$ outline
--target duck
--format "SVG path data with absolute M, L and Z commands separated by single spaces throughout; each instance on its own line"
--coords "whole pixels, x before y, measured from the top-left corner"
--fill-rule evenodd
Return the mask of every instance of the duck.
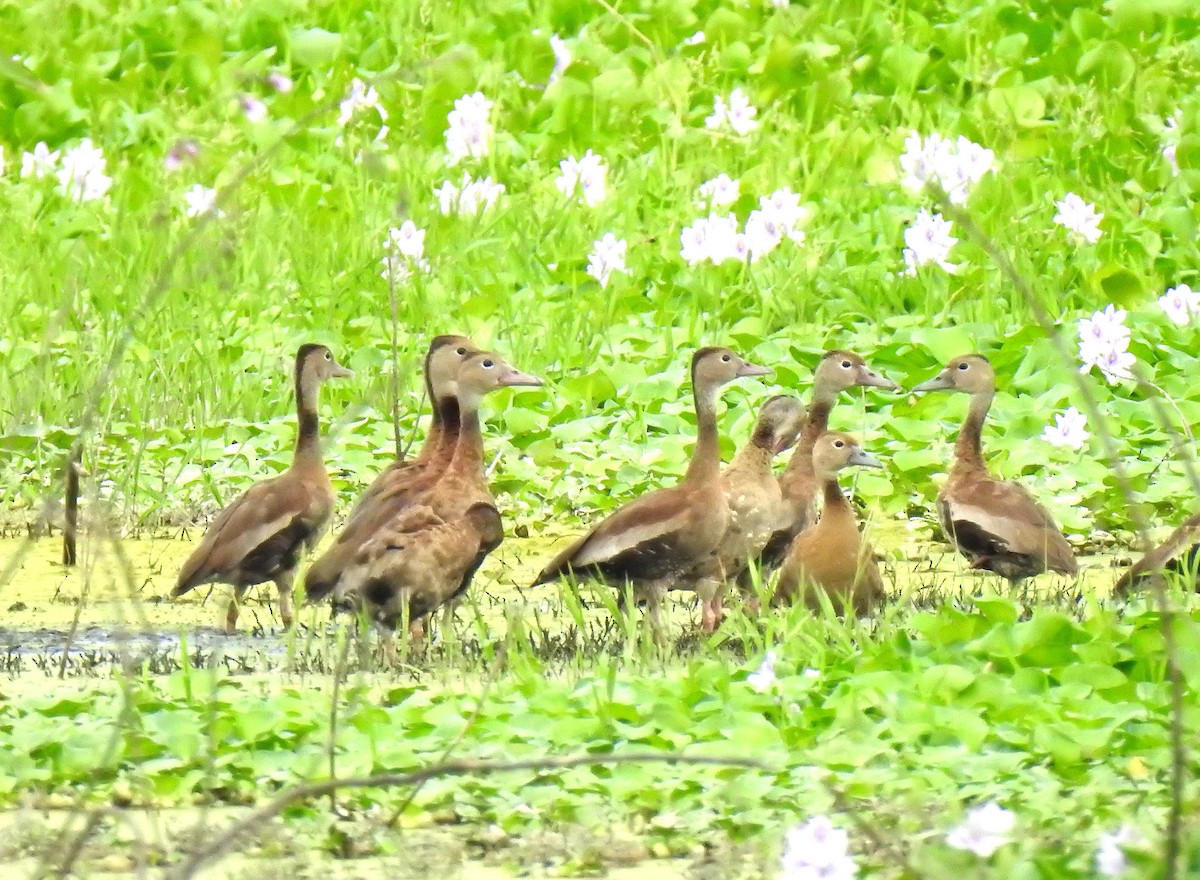
M 340 568 L 321 582 L 306 577 L 305 589 L 308 602 L 355 593 L 369 617 L 389 633 L 399 619 L 398 610 L 406 605 L 413 634 L 417 639 L 424 633 L 420 621 L 435 609 L 459 597 L 467 588 L 476 569 L 501 540 L 495 518 L 478 507 L 496 507 L 484 470 L 483 443 L 479 412 L 483 396 L 501 387 L 542 386 L 542 379 L 519 371 L 493 352 L 479 352 L 465 358 L 455 376 L 460 428 L 453 455 L 439 478 L 416 499 L 381 498 L 364 514 L 358 538 L 350 547 Z
M 432 422 L 424 444 L 414 458 L 392 462 L 384 469 L 358 499 L 346 522 L 330 547 L 312 563 L 305 574 L 306 591 L 327 596 L 326 586 L 334 584 L 356 548 L 370 533 L 376 522 L 369 514 L 375 504 L 386 502 L 393 516 L 410 500 L 417 498 L 437 481 L 448 466 L 457 445 L 461 426 L 455 379 L 465 359 L 480 352 L 478 346 L 465 336 L 448 334 L 435 337 L 431 342 L 424 361 L 425 382 L 432 409 Z M 347 597 L 347 606 L 354 607 L 353 597 Z
M 328 379 L 353 377 L 353 372 L 339 364 L 328 347 L 313 342 L 300 346 L 295 359 L 294 380 L 299 431 L 291 464 L 282 475 L 256 484 L 217 514 L 201 541 L 183 565 L 171 594 L 175 599 L 206 583 L 232 584 L 235 592 L 226 609 L 225 631 L 236 632 L 240 603 L 249 587 L 272 580 L 278 590 L 280 619 L 286 628 L 293 626 L 292 588 L 302 553 L 310 551 L 323 535 L 334 510 L 335 494 L 323 460 L 319 431 L 318 402 L 320 387 Z
M 947 480 L 936 497 L 939 520 L 945 536 L 970 563 L 971 569 L 988 570 L 1014 583 L 1049 570 L 1072 577 L 1079 570 L 1072 549 L 1046 509 L 1020 483 L 998 479 L 989 472 L 982 453 L 981 433 L 996 390 L 994 369 L 985 356 L 975 353 L 954 357 L 938 375 L 912 388 L 914 392 L 952 391 L 970 394 L 970 406 L 955 443 L 954 460 Z
M 567 578 L 592 579 L 623 589 L 628 585 L 636 599 L 646 601 L 647 617 L 657 638 L 663 636 L 660 602 L 668 589 L 693 589 L 701 598 L 702 626 L 708 632 L 716 627 L 713 602 L 720 581 L 713 574 L 713 557 L 729 523 L 729 507 L 722 482 L 716 406 L 721 387 L 738 378 L 769 376 L 769 369 L 748 362 L 727 347 L 702 347 L 692 355 L 690 373 L 697 424 L 697 441 L 686 474 L 678 484 L 649 492 L 622 506 L 557 555 L 539 574 L 532 587 Z
M 815 611 L 821 608 L 820 595 L 824 594 L 840 614 L 850 610 L 859 615 L 867 614 L 885 598 L 883 581 L 869 545 L 863 538 L 852 505 L 842 492 L 838 480 L 838 471 L 851 466 L 882 468 L 883 462 L 865 452 L 853 436 L 840 432 L 826 432 L 814 444 L 812 457 L 815 474 L 824 494 L 821 517 L 793 540 L 781 568 L 774 598 L 775 603 L 791 602 L 800 597 Z
M 831 411 L 840 393 L 855 387 L 872 387 L 894 392 L 900 390 L 899 385 L 870 368 L 864 358 L 853 352 L 841 349 L 826 351 L 816 369 L 807 419 L 799 441 L 779 481 L 788 512 L 784 524 L 772 534 L 759 560 L 759 568 L 765 575 L 777 570 L 784 560 L 795 537 L 816 522 L 821 486 L 814 469 L 813 450 L 819 437 L 828 430 Z
M 799 399 L 790 395 L 774 395 L 763 403 L 751 435 L 722 473 L 722 486 L 729 509 L 729 522 L 716 552 L 717 575 L 724 585 L 736 582 L 751 607 L 756 608 L 757 598 L 744 575 L 752 559 L 757 558 L 774 532 L 784 521 L 787 514 L 781 488 L 772 468 L 773 457 L 791 448 L 796 443 L 807 417 L 807 410 Z M 721 591 L 712 614 L 719 620 L 725 591 Z
M 1132 589 L 1142 587 L 1164 572 L 1170 571 L 1195 581 L 1197 571 L 1200 567 L 1200 513 L 1196 513 L 1182 524 L 1164 541 L 1147 552 L 1120 577 L 1114 586 L 1114 596 L 1126 596 Z

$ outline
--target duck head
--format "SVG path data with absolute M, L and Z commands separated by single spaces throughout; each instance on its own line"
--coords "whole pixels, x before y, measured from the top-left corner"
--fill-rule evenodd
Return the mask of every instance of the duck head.
M 943 390 L 963 392 L 970 394 L 992 394 L 995 390 L 995 373 L 988 359 L 980 354 L 968 354 L 952 358 L 943 370 L 936 376 L 915 386 L 912 390 L 917 393 Z
M 500 356 L 492 352 L 477 352 L 466 357 L 462 362 L 456 374 L 455 382 L 457 394 L 463 407 L 477 407 L 482 397 L 494 390 L 505 387 L 528 386 L 541 386 L 545 383 L 539 378 L 519 371 L 510 365 Z
M 768 399 L 761 407 L 754 431 L 754 436 L 759 444 L 777 454 L 791 448 L 797 441 L 807 418 L 806 408 L 796 397 L 789 395 L 777 395 Z
M 840 392 L 855 387 L 874 387 L 892 391 L 899 391 L 901 386 L 871 369 L 861 356 L 846 350 L 832 350 L 825 353 L 815 372 L 814 384 L 825 393 L 834 396 Z
M 851 466 L 883 468 L 883 463 L 864 451 L 857 440 L 851 435 L 840 432 L 826 432 L 817 441 L 813 450 L 814 467 L 818 475 L 827 479 L 833 477 L 838 471 Z
M 425 372 L 428 380 L 430 392 L 434 400 L 439 400 L 456 395 L 456 380 L 459 369 L 467 357 L 480 352 L 479 347 L 465 336 L 453 335 L 440 335 L 433 339 L 425 359 Z

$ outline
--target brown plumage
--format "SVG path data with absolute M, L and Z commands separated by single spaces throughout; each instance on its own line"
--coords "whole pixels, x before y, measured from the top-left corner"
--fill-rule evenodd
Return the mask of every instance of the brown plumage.
M 851 609 L 857 614 L 866 614 L 885 597 L 883 583 L 869 544 L 862 538 L 854 510 L 841 491 L 838 481 L 838 471 L 849 466 L 883 467 L 882 463 L 864 452 L 853 436 L 838 432 L 828 432 L 819 438 L 813 449 L 814 471 L 823 491 L 824 503 L 819 520 L 794 539 L 781 569 L 775 597 L 776 601 L 791 601 L 801 596 L 814 611 L 821 607 L 820 595 L 825 594 L 839 614 Z
M 183 566 L 172 594 L 175 598 L 203 584 L 225 582 L 234 586 L 234 596 L 227 607 L 226 630 L 232 633 L 236 628 L 240 600 L 250 586 L 273 580 L 279 592 L 280 617 L 286 627 L 292 624 L 291 589 L 301 553 L 312 548 L 322 535 L 332 513 L 335 497 L 321 454 L 317 408 L 320 384 L 329 378 L 353 376 L 352 372 L 340 366 L 326 346 L 306 343 L 296 354 L 295 383 L 299 428 L 294 456 L 290 468 L 279 477 L 254 485 L 220 513 L 211 524 L 202 541 Z
M 721 386 L 739 377 L 767 375 L 769 370 L 749 363 L 728 349 L 711 347 L 698 350 L 692 358 L 691 375 L 697 420 L 697 441 L 687 473 L 679 484 L 647 493 L 618 509 L 551 561 L 536 579 L 535 586 L 566 577 L 593 578 L 617 587 L 631 586 L 637 598 L 646 600 L 652 627 L 661 635 L 660 602 L 667 589 L 694 589 L 701 598 L 705 630 L 715 626 L 712 603 L 720 580 L 710 576 L 713 556 L 728 523 L 728 508 L 721 482 L 716 405 Z
M 729 582 L 738 581 L 742 592 L 756 608 L 757 602 L 749 583 L 743 576 L 751 560 L 757 558 L 774 532 L 785 522 L 787 514 L 780 485 L 772 469 L 772 458 L 795 444 L 804 425 L 806 414 L 803 404 L 796 398 L 786 395 L 778 395 L 768 399 L 761 408 L 752 434 L 722 473 L 722 484 L 729 509 L 729 522 L 716 552 L 717 576 L 722 583 L 711 615 L 719 619 L 722 600 Z
M 764 572 L 772 572 L 781 565 L 795 537 L 816 521 L 821 485 L 815 474 L 812 457 L 813 449 L 819 437 L 828 430 L 830 413 L 840 393 L 854 387 L 875 387 L 893 391 L 900 390 L 897 384 L 873 371 L 861 356 L 845 350 L 830 350 L 824 355 L 815 372 L 807 421 L 795 450 L 779 480 L 785 503 L 788 508 L 786 525 L 772 535 L 762 553 L 760 564 Z
M 1163 542 L 1150 550 L 1124 573 L 1114 586 L 1114 594 L 1118 596 L 1126 595 L 1130 591 L 1144 586 L 1153 578 L 1165 572 L 1171 572 L 1195 579 L 1200 563 L 1200 512 L 1182 524 Z
M 370 515 L 374 506 L 385 505 L 389 516 L 395 516 L 408 504 L 413 503 L 439 479 L 453 456 L 460 432 L 460 416 L 455 381 L 458 372 L 466 358 L 479 351 L 475 343 L 463 336 L 447 335 L 435 337 L 426 356 L 424 368 L 427 392 L 432 403 L 433 419 L 426 441 L 416 457 L 394 462 L 382 471 L 358 500 L 347 522 L 330 547 L 310 565 L 304 576 L 306 595 L 313 600 L 330 594 L 336 581 L 356 550 L 378 525 L 379 519 Z
M 380 500 L 364 512 L 360 538 L 352 545 L 343 565 L 321 586 L 322 592 L 314 595 L 313 584 L 306 579 L 305 588 L 310 602 L 333 592 L 338 599 L 352 592 L 359 596 L 371 617 L 382 623 L 396 620 L 393 611 L 407 606 L 409 619 L 416 622 L 436 608 L 462 594 L 485 555 L 499 544 L 498 525 L 480 507 L 495 508 L 485 475 L 479 408 L 485 394 L 502 387 L 542 385 L 541 380 L 515 370 L 495 354 L 485 352 L 468 356 L 458 370 L 455 380 L 460 420 L 459 436 L 452 458 L 438 480 L 421 495 L 417 503 Z
M 989 570 L 1013 582 L 1050 570 L 1071 576 L 1078 572 L 1073 552 L 1050 515 L 1021 484 L 992 477 L 982 456 L 981 437 L 985 419 L 995 394 L 995 374 L 987 358 L 975 353 L 954 358 L 937 377 L 915 386 L 914 392 L 946 390 L 970 394 L 970 406 L 955 445 L 955 458 L 947 480 L 938 495 L 937 506 L 943 531 L 975 569 Z

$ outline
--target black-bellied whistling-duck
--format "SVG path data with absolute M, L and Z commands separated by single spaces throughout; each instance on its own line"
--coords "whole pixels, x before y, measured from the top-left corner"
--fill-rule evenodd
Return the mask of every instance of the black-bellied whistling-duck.
M 299 426 L 292 466 L 281 476 L 254 485 L 216 516 L 202 541 L 183 566 L 172 594 L 175 598 L 206 583 L 228 583 L 234 587 L 234 596 L 227 607 L 226 630 L 235 632 L 240 600 L 250 586 L 273 580 L 279 592 L 280 618 L 286 627 L 292 624 L 292 585 L 302 551 L 311 549 L 321 536 L 331 516 L 336 498 L 321 455 L 317 406 L 320 384 L 330 378 L 353 376 L 351 371 L 339 365 L 326 346 L 307 343 L 298 350 L 295 365 L 295 388 Z
M 772 468 L 773 457 L 795 445 L 804 424 L 807 411 L 797 398 L 787 395 L 778 395 L 770 398 L 763 404 L 751 435 L 722 473 L 722 483 L 729 508 L 729 523 L 716 552 L 715 562 L 719 568 L 718 578 L 725 584 L 741 579 L 751 560 L 757 558 L 771 536 L 786 519 L 782 490 Z M 723 587 L 718 594 L 712 616 L 720 617 L 720 603 L 725 591 Z
M 335 581 L 357 547 L 374 526 L 375 521 L 363 515 L 375 504 L 386 501 L 393 515 L 407 502 L 417 498 L 435 483 L 449 464 L 457 444 L 460 428 L 459 404 L 456 395 L 455 378 L 465 359 L 480 350 L 469 338 L 455 335 L 444 335 L 433 338 L 425 359 L 424 370 L 428 395 L 431 402 L 433 418 L 426 440 L 416 457 L 391 463 L 380 473 L 356 503 L 347 522 L 330 547 L 310 565 L 305 574 L 305 589 L 308 594 L 328 595 L 327 584 Z
M 787 524 L 772 535 L 760 559 L 763 572 L 772 572 L 781 565 L 795 537 L 816 521 L 821 487 L 813 468 L 812 451 L 819 437 L 828 430 L 830 413 L 840 393 L 854 387 L 872 387 L 896 391 L 900 386 L 871 369 L 860 355 L 844 350 L 832 350 L 825 353 L 816 370 L 807 421 L 795 450 L 786 468 L 779 478 L 784 500 L 789 509 Z
M 1151 579 L 1165 572 L 1173 572 L 1186 578 L 1197 579 L 1197 572 L 1200 567 L 1200 512 L 1182 523 L 1164 542 L 1149 551 L 1123 574 L 1114 587 L 1114 595 L 1121 596 L 1144 585 Z
M 881 462 L 863 451 L 854 437 L 840 432 L 827 432 L 818 439 L 813 450 L 814 471 L 822 488 L 824 501 L 820 518 L 793 541 L 781 569 L 775 597 L 776 602 L 789 601 L 801 596 L 813 610 L 821 608 L 820 594 L 825 594 L 839 614 L 851 609 L 858 614 L 866 614 L 885 597 L 883 582 L 869 545 L 862 537 L 854 510 L 843 494 L 838 482 L 838 471 L 848 466 L 883 467 Z
M 702 603 L 705 630 L 714 627 L 713 601 L 720 579 L 703 575 L 728 525 L 729 510 L 722 485 L 716 407 L 721 386 L 737 378 L 770 374 L 767 369 L 747 362 L 727 348 L 707 347 L 696 351 L 690 365 L 697 420 L 698 438 L 687 473 L 679 484 L 647 493 L 615 511 L 559 555 L 540 573 L 533 586 L 568 577 L 598 579 L 618 588 L 630 585 L 638 599 L 646 599 L 651 624 L 657 636 L 661 636 L 660 602 L 667 589 L 696 589 Z
M 912 388 L 914 392 L 955 391 L 970 394 L 970 405 L 955 445 L 955 457 L 947 481 L 938 494 L 937 507 L 944 534 L 971 563 L 971 568 L 989 570 L 1013 582 L 1050 570 L 1067 575 L 1077 574 L 1077 565 L 1071 548 L 1049 514 L 1021 484 L 992 477 L 982 456 L 981 437 L 985 419 L 995 394 L 995 372 L 986 357 L 975 353 L 953 358 L 937 376 Z
M 414 501 L 380 498 L 362 513 L 361 537 L 353 543 L 343 565 L 329 578 L 319 583 L 305 579 L 308 601 L 316 601 L 334 591 L 339 596 L 352 591 L 358 593 L 372 618 L 395 621 L 391 610 L 407 601 L 410 621 L 419 622 L 426 613 L 461 594 L 484 557 L 500 542 L 492 517 L 479 509 L 467 517 L 467 512 L 480 506 L 495 507 L 485 474 L 479 408 L 484 396 L 498 387 L 541 386 L 542 380 L 518 371 L 492 352 L 469 355 L 459 367 L 455 381 L 461 427 L 453 456 L 438 480 Z M 418 569 L 422 572 L 416 581 L 409 580 Z

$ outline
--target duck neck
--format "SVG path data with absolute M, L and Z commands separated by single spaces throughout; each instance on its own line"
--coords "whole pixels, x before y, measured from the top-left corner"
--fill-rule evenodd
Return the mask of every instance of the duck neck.
M 459 398 L 457 406 L 458 427 L 454 450 L 448 470 L 452 470 L 463 475 L 473 470 L 482 476 L 483 462 L 483 443 L 479 410 L 479 399 L 469 396 Z
M 449 395 L 436 400 L 433 409 L 434 416 L 427 439 L 419 457 L 422 461 L 454 453 L 460 430 L 460 413 L 458 399 L 452 395 Z
M 835 395 L 819 387 L 814 389 L 813 398 L 805 424 L 796 448 L 786 470 L 793 471 L 802 469 L 812 472 L 812 453 L 817 441 L 828 429 L 830 414 L 836 399 Z
M 820 522 L 832 521 L 836 518 L 840 518 L 853 513 L 851 506 L 841 490 L 836 473 L 830 474 L 823 474 L 822 479 L 824 490 L 824 503 Z
M 982 447 L 981 439 L 983 427 L 994 396 L 994 392 L 980 392 L 972 395 L 968 411 L 955 444 L 955 453 L 956 463 L 977 466 L 983 466 Z
M 317 407 L 320 384 L 319 380 L 298 368 L 295 377 L 295 390 L 297 403 L 298 431 L 295 452 L 295 459 L 320 457 L 319 419 Z
M 713 386 L 698 387 L 694 386 L 694 399 L 697 421 L 697 442 L 684 481 L 693 482 L 718 479 L 720 472 L 720 462 L 719 441 L 716 414 L 717 387 Z
M 757 472 L 770 472 L 772 460 L 774 456 L 774 444 L 775 438 L 773 430 L 768 426 L 760 424 L 756 426 L 749 442 L 738 452 L 737 461 Z

